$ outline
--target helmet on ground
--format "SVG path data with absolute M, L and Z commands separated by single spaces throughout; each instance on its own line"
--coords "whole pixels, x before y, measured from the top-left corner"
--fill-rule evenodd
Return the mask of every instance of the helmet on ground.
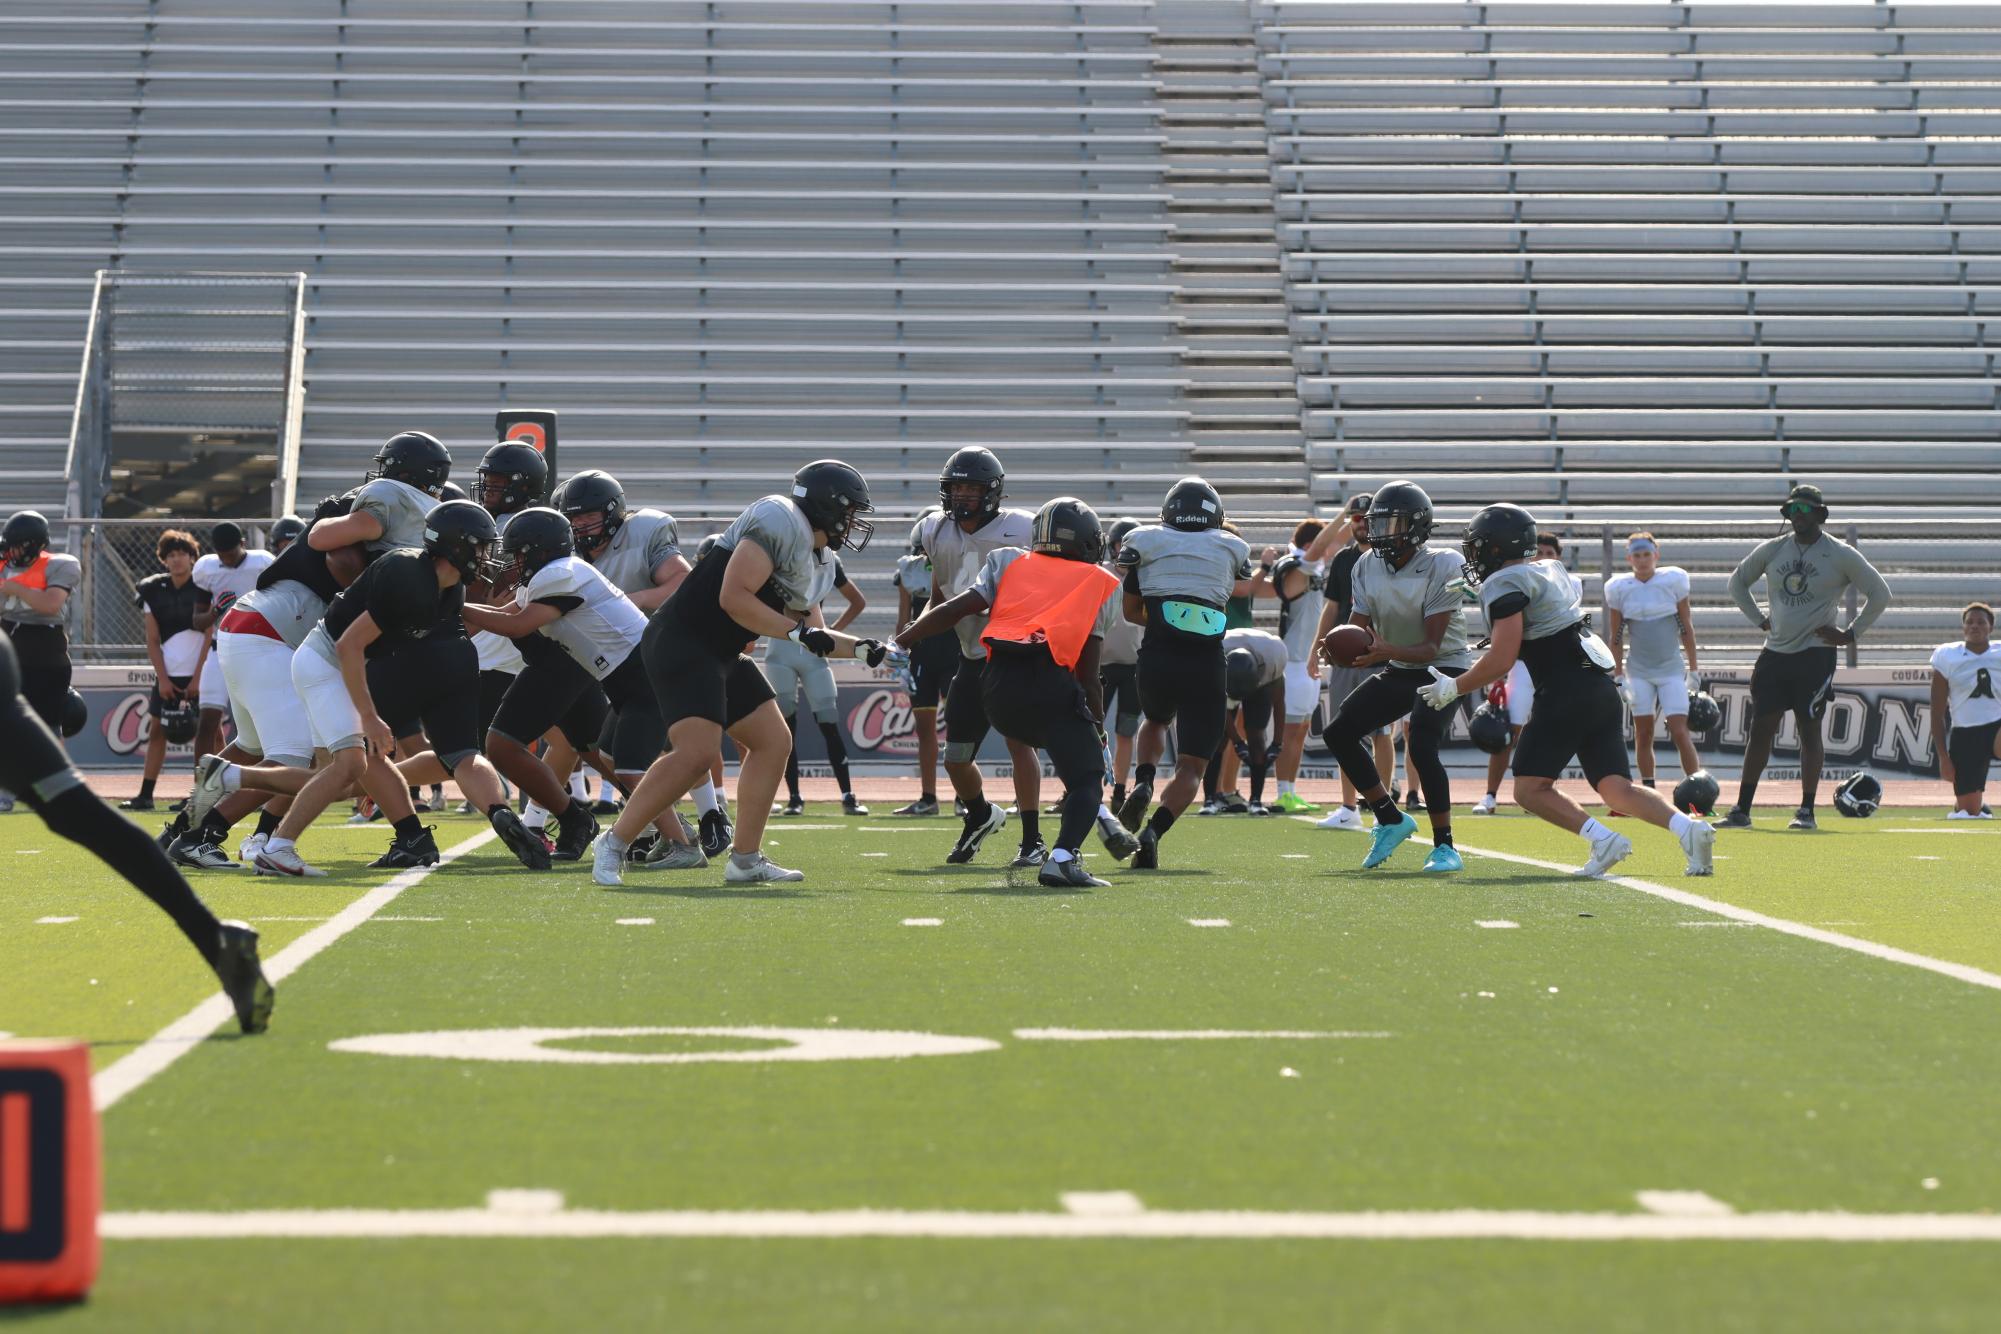
M 524 574 L 531 574 L 554 560 L 574 555 L 575 542 L 570 520 L 552 507 L 535 507 L 520 511 L 511 517 L 499 541 L 500 555 L 496 563 L 503 568 L 518 564 Z
M 156 723 L 165 739 L 171 744 L 186 744 L 192 741 L 196 734 L 199 718 L 196 701 L 186 693 L 182 693 L 171 703 L 164 705 Z
M 1722 724 L 1722 710 L 1715 698 L 1706 691 L 1697 691 L 1689 700 L 1687 719 L 1690 730 L 1699 733 L 1709 733 Z
M 481 506 L 470 500 L 453 500 L 441 503 L 430 510 L 425 519 L 424 550 L 433 557 L 447 560 L 458 570 L 462 578 L 474 578 L 497 537 L 494 518 Z
M 989 449 L 979 446 L 966 446 L 954 452 L 942 467 L 939 478 L 939 496 L 941 508 L 955 521 L 968 521 L 998 513 L 1003 493 L 1005 472 L 997 456 Z M 981 489 L 978 499 L 970 505 L 955 502 L 952 495 L 953 487 L 976 483 Z
M 1506 711 L 1490 702 L 1482 702 L 1473 712 L 1469 722 L 1469 734 L 1473 744 L 1485 753 L 1498 754 L 1506 751 L 1512 739 L 1512 726 Z
M 375 467 L 363 480 L 382 478 L 400 481 L 436 496 L 449 478 L 451 462 L 448 450 L 436 437 L 422 431 L 407 431 L 387 440 L 374 458 Z
M 89 713 L 87 703 L 79 691 L 73 688 L 67 691 L 60 719 L 60 732 L 65 737 L 73 737 L 80 733 L 89 722 Z
M 1065 496 L 1050 500 L 1041 507 L 1033 521 L 1031 547 L 1034 552 L 1094 564 L 1102 560 L 1105 548 L 1103 528 L 1095 511 L 1082 500 Z
M 1699 770 L 1681 779 L 1672 792 L 1673 806 L 1682 812 L 1706 817 L 1712 813 L 1720 796 L 1720 789 L 1716 780 L 1705 770 Z
M 839 460 L 823 459 L 807 464 L 796 473 L 792 493 L 794 501 L 814 528 L 825 534 L 830 548 L 862 551 L 873 534 L 873 525 L 861 516 L 873 510 L 866 480 L 858 470 Z
M 1486 579 L 1512 560 L 1535 558 L 1538 522 L 1525 508 L 1506 503 L 1487 506 L 1476 512 L 1468 524 L 1461 546 L 1466 569 L 1475 581 Z M 1377 541 L 1372 510 L 1371 519 L 1371 540 Z
M 1833 800 L 1837 811 L 1844 816 L 1852 818 L 1866 818 L 1876 812 L 1882 802 L 1883 790 L 1880 782 L 1866 771 L 1858 771 L 1837 787 Z
M 493 514 L 507 514 L 517 512 L 541 501 L 548 484 L 548 465 L 541 451 L 522 440 L 506 440 L 489 447 L 476 469 L 477 500 Z
M 26 565 L 34 561 L 50 544 L 50 524 L 41 513 L 31 510 L 24 510 L 11 515 L 0 532 L 0 545 L 4 545 L 5 563 L 17 565 Z
M 1199 531 L 1221 527 L 1225 517 L 1221 496 L 1212 485 L 1200 477 L 1187 477 L 1175 483 L 1164 496 L 1161 509 L 1161 523 L 1167 527 L 1183 531 Z
M 1256 657 L 1249 649 L 1239 648 L 1230 651 L 1225 655 L 1224 668 L 1226 694 L 1229 699 L 1241 701 L 1256 692 L 1259 682 L 1258 663 Z
M 592 469 L 577 473 L 564 482 L 555 498 L 554 507 L 567 517 L 573 529 L 576 550 L 587 555 L 602 549 L 612 541 L 623 524 L 626 511 L 625 493 L 617 479 L 604 471 Z M 591 515 L 599 516 L 595 522 L 588 520 Z
M 1372 549 L 1383 559 L 1394 565 L 1400 565 L 1429 539 L 1434 525 L 1434 509 L 1428 494 L 1412 481 L 1399 480 L 1388 483 L 1373 494 L 1367 513 L 1367 526 Z

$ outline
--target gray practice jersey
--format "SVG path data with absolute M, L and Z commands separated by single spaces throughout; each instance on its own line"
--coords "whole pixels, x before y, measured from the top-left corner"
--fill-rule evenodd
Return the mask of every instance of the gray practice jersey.
M 932 565 L 929 557 L 922 553 L 902 555 L 898 558 L 893 581 L 895 585 L 909 593 L 913 615 L 917 614 L 929 601 L 932 576 Z
M 556 606 L 563 614 L 539 630 L 600 681 L 606 677 L 634 651 L 645 633 L 646 617 L 590 563 L 577 556 L 561 557 L 537 569 L 516 592 L 516 605 L 524 607 L 537 602 Z
M 672 517 L 660 511 L 648 508 L 629 513 L 610 543 L 596 554 L 592 564 L 617 588 L 629 595 L 655 587 L 654 572 L 663 561 L 680 552 L 677 525 Z
M 1270 685 L 1283 679 L 1288 661 L 1288 647 L 1282 638 L 1269 632 L 1246 627 L 1239 627 L 1227 631 L 1223 638 L 1224 654 L 1240 649 L 1248 650 L 1257 660 L 1259 671 L 1258 680 L 1260 685 Z
M 1479 587 L 1482 608 L 1490 623 L 1511 613 L 1518 604 L 1523 620 L 1523 642 L 1520 658 L 1539 687 L 1550 673 L 1569 669 L 1585 670 L 1591 665 L 1582 648 L 1580 628 L 1586 617 L 1569 573 L 1555 560 L 1542 560 L 1507 566 L 1484 579 Z
M 1117 610 L 1106 633 L 1099 662 L 1104 666 L 1135 665 L 1138 659 L 1138 651 L 1144 635 L 1144 627 L 1126 619 L 1123 612 L 1123 595 L 1111 598 L 1111 605 Z M 1123 573 L 1114 567 L 1109 567 L 1114 574 Z
M 66 625 L 75 590 L 81 583 L 82 567 L 77 557 L 63 553 L 47 552 L 41 575 L 42 588 L 71 590 L 71 597 L 56 614 L 49 615 L 33 610 L 22 600 L 10 592 L 0 600 L 0 619 L 26 625 Z M 0 568 L 0 579 L 23 579 L 34 568 L 10 565 Z
M 1250 577 L 1249 546 L 1240 537 L 1221 529 L 1185 531 L 1149 524 L 1129 533 L 1120 546 L 1120 566 L 1137 572 L 1138 593 L 1145 598 L 1186 598 L 1220 608 L 1230 599 L 1237 581 Z
M 1453 613 L 1431 664 L 1441 667 L 1464 667 L 1470 665 L 1464 614 L 1464 596 L 1457 582 L 1462 578 L 1464 561 L 1459 552 L 1425 546 L 1399 571 L 1371 552 L 1355 563 L 1351 578 L 1352 614 L 1369 617 L 1376 636 L 1389 644 L 1414 645 L 1426 642 L 1425 618 L 1444 612 Z M 1426 664 L 1391 660 L 1391 666 L 1420 669 Z
M 822 598 L 832 583 L 833 554 L 825 549 L 815 550 L 813 529 L 801 510 L 787 496 L 772 495 L 752 503 L 718 539 L 718 550 L 732 553 L 741 541 L 751 541 L 766 552 L 774 566 L 771 583 L 788 611 L 801 614 L 816 603 L 816 589 Z
M 1026 548 L 1032 538 L 1033 514 L 1023 509 L 1004 508 L 976 531 L 968 533 L 946 514 L 940 513 L 926 517 L 920 539 L 922 547 L 932 561 L 934 581 L 946 599 L 973 587 L 989 555 L 1004 547 Z M 956 626 L 963 658 L 979 660 L 987 656 L 980 639 L 988 620 L 985 614 L 963 618 Z
M 996 599 L 1002 575 L 1009 566 L 1030 554 L 1026 549 L 1009 547 L 990 553 L 976 577 L 973 587 L 991 607 Z M 1111 585 L 1101 605 L 1090 636 L 1107 640 L 1115 623 L 1124 624 L 1117 587 Z M 983 627 L 988 617 L 982 616 Z
M 1279 594 L 1280 608 L 1280 637 L 1284 642 L 1291 661 L 1302 664 L 1310 661 L 1315 650 L 1317 623 L 1323 598 L 1318 595 L 1322 588 L 1321 576 L 1316 567 L 1304 561 L 1298 550 L 1294 549 L 1274 564 L 1270 581 Z M 1288 601 L 1283 596 L 1285 586 L 1293 582 L 1295 570 L 1306 581 L 1298 597 Z
M 374 517 L 384 527 L 382 536 L 365 544 L 370 555 L 400 548 L 423 548 L 425 532 L 425 516 L 441 502 L 428 493 L 397 480 L 378 478 L 365 483 L 355 495 L 350 513 L 365 513 Z
M 1771 625 L 1765 647 L 1773 652 L 1790 653 L 1823 645 L 1815 630 L 1838 625 L 1838 603 L 1851 583 L 1861 592 L 1867 603 L 1850 628 L 1859 636 L 1873 624 L 1892 599 L 1884 579 L 1856 549 L 1822 533 L 1812 545 L 1802 547 L 1791 533 L 1776 537 L 1756 547 L 1732 574 L 1728 588 L 1735 603 L 1754 624 L 1768 614 Z M 1750 590 L 1761 575 L 1767 580 L 1769 612 L 1761 614 Z

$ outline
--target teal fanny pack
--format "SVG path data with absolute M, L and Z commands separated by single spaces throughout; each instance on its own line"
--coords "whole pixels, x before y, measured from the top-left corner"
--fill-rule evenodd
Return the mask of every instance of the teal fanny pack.
M 1162 599 L 1160 610 L 1167 625 L 1181 632 L 1202 637 L 1216 638 L 1223 635 L 1227 626 L 1225 613 L 1221 610 L 1199 604 L 1172 599 Z

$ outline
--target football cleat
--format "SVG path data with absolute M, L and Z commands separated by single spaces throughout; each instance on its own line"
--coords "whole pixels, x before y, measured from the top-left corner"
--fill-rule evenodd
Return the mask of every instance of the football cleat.
M 599 832 L 598 822 L 582 802 L 572 801 L 557 820 L 559 832 L 551 858 L 555 861 L 579 861 Z
M 1364 825 L 1359 811 L 1352 807 L 1337 806 L 1334 810 L 1315 823 L 1317 828 L 1336 830 L 1362 830 Z
M 696 845 L 658 840 L 640 866 L 648 870 L 697 869 L 708 866 L 709 860 L 703 848 Z
M 254 865 L 258 874 L 302 878 L 324 878 L 328 873 L 303 861 L 298 854 L 295 847 L 273 850 L 268 847 L 257 854 Z
M 1741 807 L 1733 807 L 1715 827 L 1720 828 L 1744 829 L 1752 827 L 1752 818 L 1749 810 Z
M 805 805 L 801 797 L 794 796 L 790 798 L 782 805 L 774 805 L 772 814 L 780 816 L 793 817 L 804 815 Z
M 205 870 L 238 869 L 238 865 L 216 843 L 204 841 L 198 831 L 176 840 L 169 850 L 170 857 L 177 864 L 186 867 Z
M 892 815 L 907 817 L 924 817 L 935 816 L 940 813 L 940 806 L 935 796 L 933 797 L 921 797 L 914 801 L 892 811 Z
M 275 990 L 263 973 L 258 951 L 259 934 L 246 923 L 232 920 L 220 923 L 221 939 L 214 967 L 222 988 L 233 1004 L 242 1033 L 253 1034 L 265 1032 L 275 1003 Z
M 1159 836 L 1150 826 L 1139 831 L 1136 840 L 1137 846 L 1130 864 L 1133 869 L 1158 869 L 1158 850 Z
M 373 869 L 405 869 L 436 865 L 442 858 L 434 836 L 434 826 L 425 826 L 415 838 L 407 840 L 400 838 L 393 839 L 387 851 L 380 857 L 370 864 Z
M 649 831 L 636 838 L 626 849 L 626 858 L 627 862 L 642 862 L 652 853 L 661 840 L 657 832 Z
M 187 835 L 191 828 L 184 813 L 175 815 L 154 839 L 162 851 L 170 852 L 175 843 Z
M 1235 791 L 1220 795 L 1218 813 L 1226 815 L 1239 815 L 1249 813 L 1250 807 L 1245 798 Z
M 984 820 L 975 820 L 970 814 L 965 817 L 962 833 L 945 859 L 948 864 L 967 864 L 976 856 L 985 838 L 1003 827 L 1007 819 L 1007 811 L 996 803 L 989 803 L 989 811 Z
M 1027 869 L 1042 866 L 1047 858 L 1048 849 L 1046 845 L 1039 837 L 1033 844 L 1021 847 L 1017 854 L 1009 864 L 1010 869 Z
M 1687 856 L 1686 876 L 1708 876 L 1713 874 L 1713 853 L 1715 841 L 1715 830 L 1705 823 L 1696 820 L 1678 839 Z
M 1060 862 L 1052 860 L 1043 861 L 1038 873 L 1037 880 L 1040 885 L 1056 888 L 1087 888 L 1108 887 L 1109 882 L 1091 875 L 1085 868 L 1080 858 L 1073 854 L 1070 858 Z
M 734 884 L 747 883 L 801 882 L 806 878 L 803 872 L 778 866 L 760 853 L 750 866 L 741 866 L 733 856 L 725 870 L 725 882 Z
M 552 863 L 549 846 L 541 836 L 528 829 L 514 812 L 503 807 L 495 810 L 490 817 L 492 826 L 503 842 L 521 863 L 529 869 L 537 871 L 549 870 Z
M 228 793 L 224 778 L 230 764 L 222 756 L 210 754 L 202 756 L 196 765 L 194 785 L 184 812 L 191 826 L 199 827 L 213 809 Z
M 626 851 L 613 848 L 610 832 L 606 830 L 592 843 L 592 879 L 598 886 L 615 887 L 623 885 L 623 864 Z
M 1297 814 L 1308 813 L 1322 809 L 1318 804 L 1308 801 L 1295 792 L 1284 792 L 1279 795 L 1274 805 L 1277 810 L 1286 814 Z
M 733 827 L 725 811 L 719 807 L 701 815 L 699 821 L 699 843 L 701 851 L 709 857 L 718 857 L 729 849 L 734 833 Z
M 591 814 L 599 816 L 610 816 L 615 817 L 624 809 L 621 801 L 607 797 L 601 797 L 591 805 Z
M 118 802 L 118 808 L 122 810 L 142 812 L 149 812 L 155 810 L 155 804 L 151 797 L 134 796 L 135 797 Z
M 1147 809 L 1151 803 L 1153 792 L 1151 783 L 1136 783 L 1117 812 L 1120 821 L 1127 829 L 1137 833 L 1146 818 Z
M 1571 874 L 1580 877 L 1599 877 L 1605 875 L 1615 865 L 1632 853 L 1632 841 L 1622 834 L 1608 830 L 1604 836 L 1591 842 L 1592 855 L 1585 865 Z
M 16 800 L 11 792 L 0 790 L 0 815 L 13 813 L 16 808 Z
M 1098 835 L 1107 852 L 1116 860 L 1123 862 L 1137 851 L 1139 844 L 1137 838 L 1120 824 L 1115 817 L 1102 813 L 1096 819 Z
M 1470 814 L 1491 815 L 1497 813 L 1498 803 L 1495 794 L 1488 793 L 1470 807 Z
M 1213 797 L 1204 801 L 1197 811 L 1198 816 L 1208 817 L 1218 815 L 1223 807 L 1220 797 Z
M 867 816 L 869 811 L 852 792 L 843 793 L 841 805 L 843 814 L 853 816 Z
M 1387 860 L 1397 847 L 1417 831 L 1417 821 L 1406 811 L 1397 824 L 1377 825 L 1372 832 L 1371 846 L 1362 864 L 1362 869 L 1373 869 Z
M 1424 873 L 1448 873 L 1464 870 L 1463 860 L 1455 848 L 1448 846 L 1433 847 L 1422 868 Z
M 1970 812 L 1959 809 L 1953 810 L 1946 818 L 1950 820 L 1984 820 L 1994 818 L 1985 808 L 1978 812 Z
M 1818 829 L 1813 808 L 1801 806 L 1789 823 L 1788 828 L 1792 830 L 1812 831 Z
M 253 864 L 258 852 L 262 851 L 268 840 L 268 834 L 260 832 L 253 832 L 245 838 L 239 846 L 238 855 L 239 861 L 246 865 Z

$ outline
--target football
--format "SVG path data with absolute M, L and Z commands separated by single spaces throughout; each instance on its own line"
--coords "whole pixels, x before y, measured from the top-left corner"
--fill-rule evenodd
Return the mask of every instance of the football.
M 356 544 L 334 549 L 327 554 L 326 565 L 340 587 L 346 588 L 356 580 L 366 567 L 367 561 L 360 545 Z
M 1355 624 L 1343 624 L 1330 631 L 1325 640 L 1326 656 L 1338 666 L 1349 667 L 1373 646 L 1375 637 L 1371 630 Z

